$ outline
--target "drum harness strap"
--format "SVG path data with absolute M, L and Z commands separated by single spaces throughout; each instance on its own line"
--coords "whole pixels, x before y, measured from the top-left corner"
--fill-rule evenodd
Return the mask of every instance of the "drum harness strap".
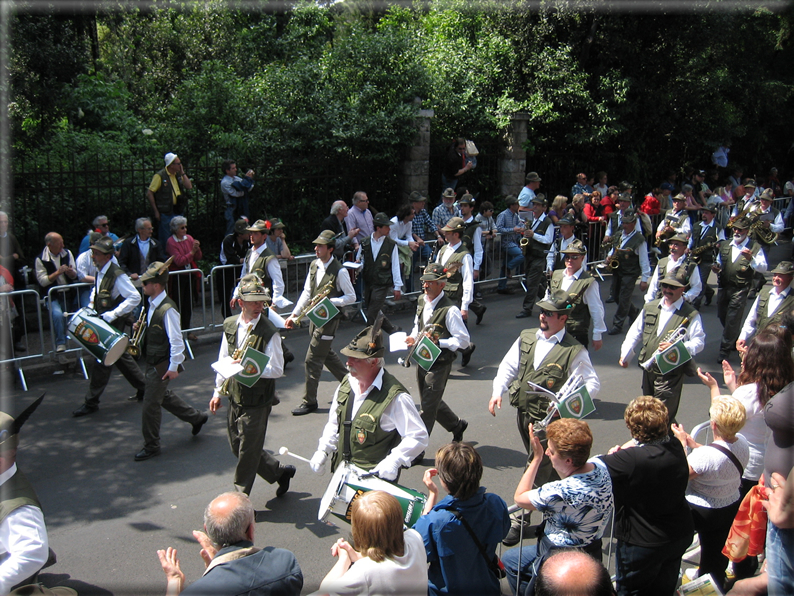
M 344 430 L 343 437 L 343 458 L 346 463 L 350 463 L 352 456 L 350 444 L 350 436 L 352 424 L 352 414 L 354 397 L 352 394 L 348 396 L 348 400 L 346 405 L 345 416 L 343 423 Z
M 457 509 L 450 508 L 449 510 L 463 525 L 476 545 L 480 553 L 485 560 L 489 570 L 499 579 L 505 578 L 506 574 L 503 563 L 495 553 L 493 558 L 489 558 L 487 554 L 484 546 L 478 538 L 469 524 L 463 516 L 462 512 Z

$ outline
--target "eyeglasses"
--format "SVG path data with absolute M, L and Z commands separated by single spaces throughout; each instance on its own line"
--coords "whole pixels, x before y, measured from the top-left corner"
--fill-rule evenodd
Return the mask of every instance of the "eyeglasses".
M 577 260 L 583 257 L 581 256 L 583 255 L 568 254 L 563 255 L 563 260 Z
M 104 222 L 106 223 L 101 223 L 100 222 L 99 227 L 107 227 L 109 226 L 109 222 Z

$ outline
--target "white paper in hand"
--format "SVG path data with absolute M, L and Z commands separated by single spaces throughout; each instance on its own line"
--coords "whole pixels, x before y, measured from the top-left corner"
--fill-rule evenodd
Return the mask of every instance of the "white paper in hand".
M 390 352 L 401 351 L 407 350 L 408 346 L 406 342 L 407 333 L 403 332 L 396 332 L 389 335 L 389 346 Z
M 243 370 L 241 363 L 234 363 L 230 355 L 210 365 L 212 369 L 222 377 L 225 379 L 237 374 Z

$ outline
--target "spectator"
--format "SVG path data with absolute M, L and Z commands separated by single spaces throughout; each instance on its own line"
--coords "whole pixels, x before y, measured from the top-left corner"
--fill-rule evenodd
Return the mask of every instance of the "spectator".
M 347 541 L 341 538 L 331 547 L 331 554 L 339 559 L 321 582 L 319 593 L 339 596 L 396 595 L 415 595 L 426 594 L 428 590 L 427 559 L 421 537 L 416 530 L 403 528 L 403 513 L 397 498 L 383 491 L 370 491 L 353 501 L 351 508 L 352 536 L 355 548 Z
M 662 190 L 656 186 L 649 194 L 645 196 L 642 204 L 639 208 L 639 210 L 649 215 L 659 215 L 661 208 Z
M 345 260 L 344 256 L 346 252 L 354 253 L 358 246 L 357 235 L 359 231 L 358 228 L 348 229 L 347 223 L 345 219 L 349 212 L 349 209 L 345 201 L 339 200 L 333 203 L 331 207 L 330 214 L 321 224 L 321 230 L 332 230 L 337 237 L 334 248 L 334 256 L 339 260 Z
M 727 557 L 721 553 L 741 501 L 740 488 L 742 475 L 750 457 L 748 442 L 744 436 L 737 434 L 746 422 L 746 410 L 739 400 L 729 396 L 712 397 L 709 413 L 709 427 L 715 440 L 707 446 L 699 444 L 678 424 L 672 424 L 672 431 L 684 448 L 692 450 L 688 457 L 689 471 L 689 483 L 686 497 L 691 509 L 695 528 L 699 536 L 701 550 L 699 566 L 695 573 L 686 573 L 690 580 L 710 574 L 714 583 L 721 591 L 725 592 L 725 573 L 728 563 Z
M 422 516 L 413 528 L 423 537 L 427 559 L 430 565 L 428 573 L 430 595 L 455 594 L 500 595 L 499 579 L 494 571 L 497 546 L 509 531 L 510 521 L 506 504 L 500 496 L 487 493 L 485 488 L 480 486 L 483 468 L 481 457 L 473 447 L 465 443 L 454 442 L 441 447 L 436 454 L 436 467 L 426 471 L 423 480 L 430 493 Z M 439 490 L 432 479 L 437 477 L 448 496 L 437 502 Z
M 778 177 L 778 170 L 776 167 L 772 167 L 767 178 L 767 188 L 771 190 L 775 198 L 783 196 L 783 190 L 782 186 Z
M 185 211 L 187 204 L 186 190 L 191 190 L 193 186 L 191 181 L 185 172 L 180 158 L 175 153 L 167 153 L 164 158 L 165 167 L 154 175 L 147 192 L 147 197 L 152 208 L 154 220 L 159 221 L 159 238 L 161 245 L 165 246 L 172 232 L 170 221 L 177 215 L 181 215 Z
M 93 230 L 89 230 L 79 246 L 78 255 L 89 250 L 91 244 L 90 237 L 90 233 L 93 231 L 98 233 L 102 236 L 108 235 L 115 243 L 119 240 L 117 235 L 109 231 L 109 222 L 107 216 L 103 215 L 99 215 L 92 221 Z
M 515 196 L 509 195 L 505 200 L 506 209 L 499 214 L 496 221 L 496 227 L 501 236 L 502 263 L 500 273 L 500 279 L 497 286 L 497 293 L 504 294 L 513 294 L 515 290 L 507 287 L 507 279 L 510 275 L 510 270 L 518 270 L 522 265 L 524 261 L 523 253 L 519 245 L 519 241 L 524 230 L 524 223 L 517 214 L 519 210 L 518 202 Z
M 578 194 L 584 194 L 586 199 L 593 191 L 593 189 L 587 182 L 587 175 L 584 173 L 578 173 L 577 176 L 577 182 L 573 186 L 571 190 L 571 195 L 572 197 Z
M 518 197 L 519 211 L 526 211 L 528 212 L 532 210 L 531 204 L 536 195 L 535 192 L 539 187 L 542 180 L 536 172 L 529 172 L 525 177 L 525 186 L 521 191 Z
M 584 205 L 584 212 L 588 222 L 591 223 L 602 223 L 607 221 L 607 218 L 604 209 L 601 205 L 601 198 L 600 193 L 595 193 L 590 196 L 590 202 Z
M 588 220 L 586 215 L 584 209 L 586 205 L 585 199 L 583 195 L 575 195 L 572 200 L 571 206 L 574 216 L 574 218 L 577 222 L 577 224 L 581 224 L 584 226 L 588 226 Z
M 61 235 L 55 232 L 50 232 L 45 237 L 46 249 L 35 259 L 35 268 L 37 280 L 43 295 L 46 296 L 51 287 L 64 286 L 79 282 L 73 254 L 65 248 Z M 72 291 L 52 293 L 52 300 L 47 302 L 50 311 L 53 324 L 53 333 L 55 337 L 56 352 L 63 352 L 66 348 L 66 332 L 64 316 L 63 312 L 73 310 L 76 303 L 76 296 Z
M 349 231 L 359 229 L 353 243 L 359 243 L 365 238 L 370 236 L 374 232 L 373 215 L 369 208 L 369 200 L 367 194 L 362 191 L 358 191 L 353 195 L 352 202 L 353 206 L 349 211 L 345 219 Z
M 594 190 L 597 190 L 602 193 L 602 197 L 607 197 L 609 188 L 607 182 L 607 173 L 603 171 L 598 171 L 595 176 L 596 183 L 593 187 Z
M 25 285 L 25 281 L 19 271 L 26 263 L 22 248 L 19 242 L 14 235 L 9 230 L 9 218 L 6 212 L 0 210 L 0 264 L 8 270 L 13 276 L 16 289 L 24 289 Z
M 563 550 L 550 556 L 540 569 L 535 586 L 535 596 L 614 596 L 615 593 L 608 570 L 601 564 L 588 554 L 573 550 Z
M 636 595 L 669 595 L 675 593 L 682 556 L 691 543 L 694 529 L 691 513 L 685 497 L 689 474 L 685 451 L 678 441 L 669 439 L 667 409 L 660 400 L 647 396 L 635 398 L 627 407 L 623 417 L 633 438 L 621 446 L 615 446 L 608 455 L 601 457 L 611 476 L 615 501 L 615 533 L 617 540 L 616 573 L 619 596 Z
M 659 187 L 662 192 L 660 199 L 660 212 L 664 212 L 668 210 L 672 207 L 672 202 L 671 197 L 675 191 L 675 186 L 669 182 L 663 182 Z
M 268 235 L 265 241 L 267 246 L 279 260 L 292 260 L 294 259 L 286 242 L 284 230 L 286 225 L 278 218 L 274 218 L 270 220 L 270 226 Z
M 459 208 L 455 205 L 456 197 L 455 189 L 450 188 L 445 189 L 442 195 L 442 203 L 437 206 L 433 211 L 432 216 L 432 222 L 438 232 L 440 231 L 452 217 L 462 217 Z M 443 239 L 439 238 L 438 242 L 443 245 Z
M 153 232 L 153 225 L 149 217 L 142 217 L 135 221 L 136 234 L 131 238 L 126 239 L 121 246 L 118 259 L 119 265 L 130 278 L 140 288 L 139 276 L 145 272 L 150 263 L 162 259 L 162 248 L 158 240 L 152 238 Z
M 475 219 L 479 223 L 482 235 L 483 249 L 483 260 L 480 272 L 480 280 L 486 279 L 493 269 L 494 251 L 495 240 L 497 232 L 496 227 L 496 223 L 493 217 L 494 209 L 494 205 L 488 201 L 484 201 L 480 206 L 480 212 Z
M 295 557 L 290 551 L 272 547 L 258 548 L 253 546 L 256 524 L 254 508 L 247 496 L 239 492 L 228 492 L 220 495 L 208 505 L 204 513 L 204 532 L 194 530 L 193 535 L 202 548 L 200 554 L 207 568 L 203 576 L 183 590 L 185 577 L 180 567 L 176 549 L 170 547 L 156 552 L 167 579 L 166 596 L 187 595 L 247 596 L 290 595 L 299 596 L 303 585 L 303 575 Z
M 609 216 L 612 213 L 617 209 L 617 203 L 613 199 L 611 195 L 607 194 L 601 196 L 601 205 L 603 208 L 605 216 Z M 601 193 L 595 190 L 593 194 L 596 192 Z
M 449 188 L 456 189 L 459 182 L 467 172 L 476 167 L 476 160 L 469 159 L 466 153 L 466 140 L 461 137 L 456 139 L 454 143 L 448 149 L 442 174 L 442 187 L 445 189 Z
M 168 239 L 166 245 L 166 255 L 175 258 L 170 266 L 169 271 L 176 272 L 191 269 L 198 269 L 197 262 L 203 258 L 200 243 L 187 233 L 187 219 L 182 216 L 175 216 L 170 223 L 172 234 Z M 193 288 L 192 280 L 194 274 L 182 274 L 172 276 L 169 295 L 176 296 L 182 329 L 189 330 L 192 316 Z M 188 340 L 194 341 L 198 338 L 192 332 L 187 335 Z
M 221 265 L 242 265 L 250 245 L 248 228 L 248 221 L 242 218 L 235 222 L 234 232 L 226 236 L 221 244 L 220 259 Z M 218 297 L 221 302 L 224 319 L 232 315 L 232 309 L 230 305 L 231 296 L 236 286 L 236 281 L 239 276 L 241 269 L 229 267 L 222 270 L 222 275 L 216 280 Z
M 226 236 L 234 231 L 235 217 L 249 219 L 248 198 L 248 193 L 254 185 L 254 171 L 250 168 L 246 173 L 244 178 L 237 176 L 238 170 L 235 160 L 225 160 L 221 165 L 224 175 L 220 183 L 225 205 L 224 217 L 226 222 Z
M 560 419 L 549 424 L 546 431 L 548 442 L 546 452 L 560 479 L 532 489 L 544 454 L 540 439 L 535 435 L 531 423 L 528 428 L 534 456 L 516 488 L 514 499 L 517 504 L 525 509 L 542 511 L 544 520 L 543 531 L 536 545 L 510 549 L 502 557 L 513 594 L 533 593 L 520 590 L 520 586 L 529 585 L 537 574 L 541 564 L 554 550 L 565 547 L 581 548 L 600 562 L 603 534 L 613 507 L 612 485 L 609 474 L 600 460 L 589 460 L 593 438 L 588 424 L 582 420 Z
M 699 212 L 705 206 L 705 202 L 698 194 L 694 194 L 694 187 L 690 184 L 684 184 L 682 187 L 682 192 L 685 202 L 684 208 L 688 214 L 690 223 L 690 227 L 700 219 Z
M 421 262 L 427 262 L 432 253 L 431 247 L 424 242 L 427 240 L 438 240 L 444 238 L 436 228 L 432 221 L 432 219 L 426 208 L 427 197 L 417 191 L 413 191 L 410 196 L 410 201 L 415 213 L 412 223 L 412 232 L 421 247 L 413 253 L 413 265 L 415 266 Z
M 557 195 L 554 199 L 547 215 L 552 221 L 554 225 L 558 225 L 559 219 L 565 216 L 567 212 L 567 198 L 562 195 Z
M 413 254 L 419 247 L 418 238 L 414 236 L 412 223 L 415 216 L 415 212 L 411 203 L 405 203 L 398 208 L 396 216 L 391 218 L 391 225 L 389 233 L 390 238 L 397 244 L 402 277 L 405 282 L 406 292 L 414 292 L 413 265 Z

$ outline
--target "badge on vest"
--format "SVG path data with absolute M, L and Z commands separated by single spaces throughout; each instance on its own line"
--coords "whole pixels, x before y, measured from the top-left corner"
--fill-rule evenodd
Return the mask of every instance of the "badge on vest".
M 356 438 L 357 442 L 361 445 L 366 441 L 366 433 L 363 429 L 359 429 L 357 433 Z

